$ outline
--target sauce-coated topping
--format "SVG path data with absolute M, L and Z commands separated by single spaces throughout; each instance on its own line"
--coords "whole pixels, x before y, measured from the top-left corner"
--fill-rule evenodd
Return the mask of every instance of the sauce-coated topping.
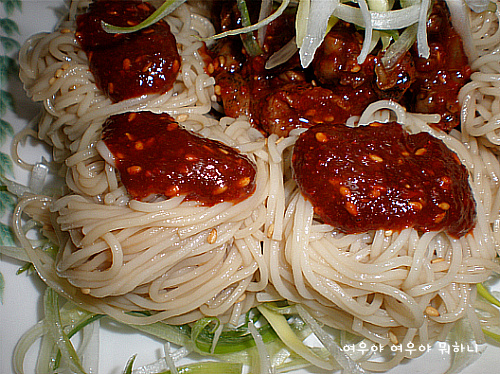
M 138 24 L 154 12 L 154 8 L 147 3 L 139 1 L 93 1 L 88 12 L 78 17 L 77 24 L 76 37 L 88 57 L 91 71 L 95 78 L 97 86 L 115 102 L 134 97 L 138 97 L 146 94 L 163 93 L 172 88 L 180 68 L 180 59 L 177 49 L 175 39 L 166 22 L 160 21 L 149 27 L 133 33 L 114 34 L 105 32 L 101 26 L 101 21 L 118 26 L 132 26 Z
M 169 115 L 146 112 L 136 112 L 116 115 L 109 118 L 104 125 L 103 140 L 115 158 L 115 164 L 120 173 L 121 179 L 128 192 L 134 199 L 141 200 L 153 195 L 163 195 L 167 197 L 185 195 L 187 200 L 196 201 L 203 205 L 211 206 L 217 203 L 227 201 L 235 203 L 244 200 L 254 192 L 256 169 L 252 162 L 236 150 L 218 141 L 207 139 L 181 128 Z
M 353 128 L 342 125 L 317 125 L 304 132 L 296 142 L 293 155 L 293 165 L 294 177 L 304 196 L 313 204 L 315 211 L 324 222 L 330 224 L 340 231 L 351 234 L 375 229 L 400 230 L 409 227 L 424 231 L 444 230 L 454 237 L 465 235 L 475 224 L 475 204 L 469 184 L 467 171 L 458 158 L 442 141 L 424 132 L 410 135 L 398 124 L 393 122 L 384 124 L 379 123 Z

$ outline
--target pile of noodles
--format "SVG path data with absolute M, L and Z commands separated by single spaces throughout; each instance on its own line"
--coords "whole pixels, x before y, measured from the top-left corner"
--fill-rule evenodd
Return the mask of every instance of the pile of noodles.
M 410 228 L 397 232 L 381 230 L 346 236 L 316 219 L 311 204 L 303 198 L 292 178 L 290 163 L 292 148 L 301 130 L 294 130 L 288 138 L 264 137 L 244 118 L 215 120 L 208 117 L 215 81 L 204 72 L 203 61 L 197 51 L 202 43 L 190 34 L 209 35 L 214 31 L 210 23 L 185 4 L 166 18 L 177 40 L 182 61 L 181 72 L 173 89 L 166 94 L 133 99 L 113 104 L 96 88 L 85 55 L 74 38 L 74 14 L 82 9 L 73 3 L 69 21 L 65 22 L 53 33 L 34 36 L 23 46 L 20 57 L 22 78 L 29 96 L 45 105 L 38 129 L 38 137 L 52 146 L 66 183 L 66 190 L 59 196 L 28 195 L 21 199 L 15 213 L 15 229 L 37 271 L 48 285 L 87 310 L 107 314 L 120 321 L 136 324 L 163 321 L 174 324 L 192 322 L 204 316 L 217 316 L 224 322 L 236 323 L 240 315 L 261 302 L 283 300 L 304 305 L 312 316 L 329 326 L 351 332 L 384 346 L 403 344 L 423 345 L 444 339 L 457 320 L 468 316 L 479 340 L 482 335 L 473 307 L 476 283 L 486 280 L 499 267 L 495 260 L 500 246 L 500 167 L 496 147 L 500 143 L 499 58 L 495 52 L 500 44 L 497 13 L 472 14 L 473 37 L 478 57 L 472 64 L 474 71 L 471 82 L 462 89 L 459 100 L 463 103 L 462 132 L 455 130 L 448 135 L 430 126 L 439 120 L 436 116 L 407 113 L 401 106 L 389 101 L 380 101 L 371 105 L 360 118 L 351 118 L 348 124 L 353 127 L 375 121 L 397 120 L 411 133 L 426 131 L 443 140 L 459 157 L 468 170 L 470 183 L 477 206 L 477 222 L 471 234 L 455 239 L 442 232 L 420 232 Z M 130 200 L 116 170 L 103 159 L 96 149 L 104 120 L 113 114 L 141 110 L 170 113 L 186 128 L 209 138 L 220 140 L 247 155 L 257 166 L 256 192 L 238 204 L 223 203 L 210 207 L 201 207 L 180 197 L 150 202 Z M 23 228 L 23 213 L 43 224 L 43 233 L 60 247 L 56 259 L 30 243 Z M 388 370 L 410 354 L 405 349 L 394 353 L 384 362 L 363 362 L 363 369 L 381 371 Z

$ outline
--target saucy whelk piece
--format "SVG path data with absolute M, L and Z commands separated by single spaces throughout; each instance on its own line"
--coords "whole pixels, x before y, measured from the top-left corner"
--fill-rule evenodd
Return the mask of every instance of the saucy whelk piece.
M 151 196 L 160 195 L 168 197 L 185 195 L 187 200 L 196 201 L 203 205 L 209 206 L 226 201 L 236 203 L 249 197 L 255 190 L 256 168 L 250 160 L 236 150 L 220 142 L 202 137 L 182 128 L 167 114 L 155 114 L 147 111 L 121 114 L 112 116 L 105 122 L 102 139 L 115 159 L 115 165 L 119 172 L 123 184 L 133 199 L 142 200 Z
M 135 26 L 152 14 L 155 10 L 150 4 L 139 1 L 106 1 L 93 2 L 90 6 L 88 12 L 79 16 L 77 20 L 76 37 L 88 57 L 90 69 L 96 80 L 96 84 L 111 100 L 115 102 L 147 94 L 164 93 L 172 88 L 180 68 L 180 58 L 177 50 L 175 38 L 171 32 L 168 24 L 162 20 L 145 29 L 132 33 L 124 33 L 118 34 L 108 33 L 102 29 L 101 20 L 116 26 Z
M 476 214 L 475 205 L 468 179 L 467 171 L 458 158 L 442 141 L 425 132 L 408 134 L 399 123 L 386 123 L 374 123 L 353 128 L 342 125 L 317 125 L 302 133 L 295 145 L 292 158 L 294 177 L 304 197 L 313 204 L 315 213 L 326 223 L 345 233 L 351 234 L 380 229 L 398 231 L 408 227 L 424 231 L 444 230 L 454 237 L 461 237 L 474 227 Z

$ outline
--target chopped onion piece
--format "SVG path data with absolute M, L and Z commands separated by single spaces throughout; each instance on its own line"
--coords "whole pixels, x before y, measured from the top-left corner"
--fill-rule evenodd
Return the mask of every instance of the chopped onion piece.
M 479 13 L 486 11 L 489 7 L 491 1 L 489 0 L 465 0 L 466 3 L 474 12 Z
M 323 330 L 312 316 L 300 305 L 296 305 L 297 311 L 302 319 L 308 324 L 315 335 L 328 350 L 334 358 L 339 365 L 348 373 L 356 373 L 360 374 L 366 372 L 359 365 L 350 358 L 334 340 L 331 335 L 330 335 Z
M 273 368 L 271 364 L 270 355 L 266 347 L 262 337 L 251 320 L 248 324 L 248 329 L 251 333 L 256 345 L 259 354 L 260 364 L 260 373 L 265 374 L 274 374 Z
M 382 63 L 387 70 L 393 68 L 406 51 L 408 51 L 415 41 L 417 37 L 417 31 L 418 25 L 414 24 L 406 29 L 396 41 L 391 45 L 389 47 L 384 55 L 381 60 Z
M 363 64 L 370 51 L 371 44 L 373 33 L 373 29 L 371 19 L 371 15 L 368 9 L 367 4 L 365 0 L 358 0 L 358 2 L 364 21 L 365 35 L 363 43 L 363 46 L 357 59 L 358 64 Z
M 328 25 L 328 21 L 330 17 L 335 11 L 339 5 L 339 0 L 311 0 L 310 5 L 309 17 L 307 20 L 307 31 L 300 48 L 300 57 L 301 63 L 304 68 L 308 67 L 312 61 L 316 50 L 322 43 L 325 37 Z
M 430 55 L 430 51 L 429 46 L 427 40 L 427 23 L 428 13 L 430 6 L 430 0 L 422 0 L 419 18 L 417 32 L 417 45 L 419 56 L 427 59 Z
M 296 53 L 298 49 L 296 43 L 296 38 L 294 37 L 286 44 L 279 50 L 272 55 L 266 62 L 265 69 L 271 69 L 287 61 Z
M 413 5 L 403 9 L 393 10 L 386 12 L 380 12 L 370 11 L 371 20 L 373 29 L 382 30 L 387 30 L 402 29 L 418 22 L 420 11 L 420 5 Z M 334 15 L 347 22 L 363 27 L 363 17 L 359 8 L 357 8 L 344 4 L 340 4 L 335 10 Z
M 461 0 L 446 0 L 447 5 L 451 16 L 452 25 L 461 37 L 464 49 L 464 51 L 468 57 L 470 62 L 471 61 L 475 60 L 478 56 L 477 52 L 474 46 L 473 41 L 470 23 L 469 10 L 465 3 Z
M 262 0 L 261 6 L 260 8 L 259 17 L 258 21 L 260 22 L 269 16 L 272 12 L 272 5 L 273 1 L 271 0 Z M 257 37 L 258 41 L 261 46 L 264 44 L 265 34 L 266 36 L 267 25 L 266 25 L 261 28 L 258 31 Z
M 165 360 L 169 369 L 171 374 L 178 374 L 178 371 L 171 354 L 170 345 L 170 343 L 168 342 L 164 344 L 165 358 Z
M 309 18 L 310 8 L 310 0 L 300 0 L 298 5 L 296 19 L 295 23 L 296 33 L 296 43 L 298 47 L 301 47 L 304 39 L 307 32 L 307 27 Z
M 32 193 L 38 194 L 42 192 L 49 169 L 44 163 L 36 163 L 33 167 L 30 177 L 29 186 Z

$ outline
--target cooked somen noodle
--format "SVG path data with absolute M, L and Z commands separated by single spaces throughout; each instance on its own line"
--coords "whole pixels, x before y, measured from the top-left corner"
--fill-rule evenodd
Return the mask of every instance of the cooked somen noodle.
M 495 15 L 473 15 L 473 33 L 479 58 L 472 62 L 473 80 L 462 90 L 463 114 L 463 132 L 453 130 L 449 135 L 430 126 L 439 120 L 436 116 L 407 113 L 401 106 L 389 101 L 380 101 L 371 105 L 360 118 L 351 118 L 348 124 L 354 126 L 380 121 L 396 120 L 410 133 L 426 131 L 440 139 L 456 153 L 469 172 L 469 180 L 476 203 L 477 221 L 472 232 L 457 239 L 442 232 L 419 232 L 411 228 L 400 231 L 381 230 L 346 236 L 318 220 L 311 204 L 302 196 L 291 175 L 291 151 L 301 130 L 294 130 L 284 139 L 271 134 L 267 139 L 244 118 L 216 120 L 208 116 L 215 81 L 204 72 L 203 61 L 198 52 L 201 42 L 190 34 L 197 33 L 203 37 L 213 33 L 210 23 L 188 5 L 183 5 L 166 18 L 177 40 L 182 61 L 180 74 L 172 90 L 167 93 L 113 103 L 99 91 L 89 70 L 87 58 L 75 40 L 74 14 L 53 33 L 33 36 L 21 50 L 21 76 L 30 97 L 45 104 L 38 130 L 38 137 L 53 146 L 55 161 L 62 165 L 67 189 L 59 196 L 28 195 L 21 199 L 15 214 L 15 228 L 37 270 L 49 286 L 88 310 L 109 315 L 118 320 L 135 324 L 162 321 L 179 324 L 195 321 L 205 316 L 218 316 L 222 321 L 235 323 L 241 315 L 259 302 L 281 300 L 303 304 L 311 315 L 327 325 L 360 335 L 384 346 L 400 343 L 422 345 L 444 339 L 456 320 L 468 316 L 479 340 L 482 335 L 472 307 L 475 297 L 475 284 L 486 280 L 498 266 L 494 261 L 499 245 L 498 223 L 500 219 L 500 166 L 494 145 L 499 143 L 498 56 L 492 53 L 500 43 Z M 245 154 L 257 166 L 256 191 L 237 205 L 225 202 L 212 206 L 199 206 L 180 197 L 143 202 L 130 199 L 116 170 L 98 151 L 102 123 L 113 114 L 145 110 L 170 113 L 184 127 L 205 137 L 221 141 Z M 44 234 L 60 247 L 56 260 L 31 244 L 22 231 L 23 213 L 42 223 Z M 364 369 L 383 371 L 399 363 L 409 352 L 404 350 L 393 354 L 387 362 L 363 362 Z M 140 315 L 130 311 L 147 312 Z

